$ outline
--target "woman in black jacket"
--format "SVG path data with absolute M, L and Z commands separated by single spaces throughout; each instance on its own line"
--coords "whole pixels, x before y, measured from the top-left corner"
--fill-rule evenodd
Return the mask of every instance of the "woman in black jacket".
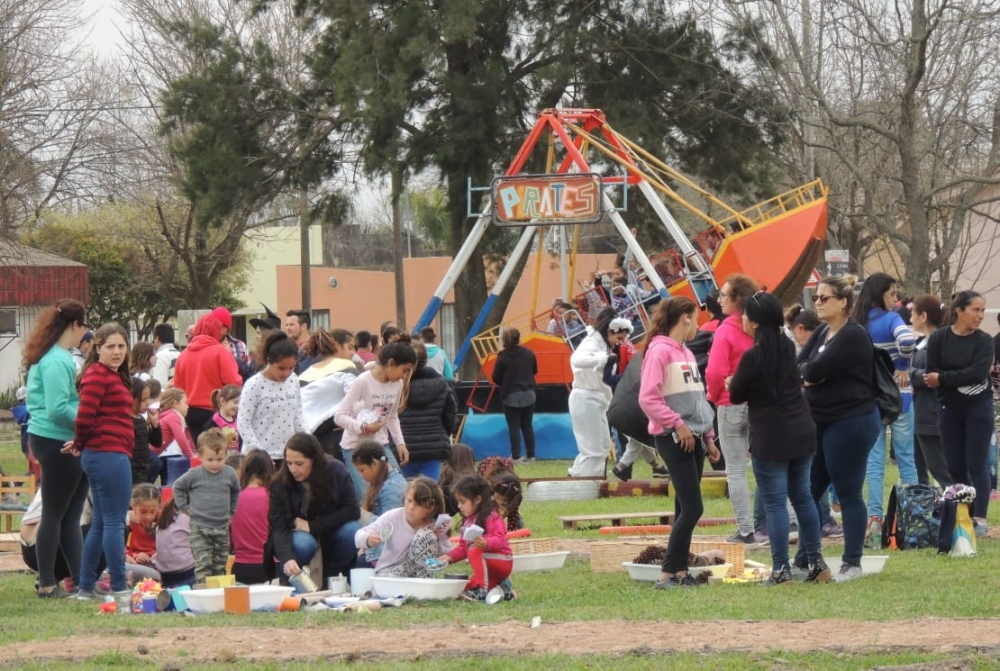
M 492 375 L 492 380 L 500 389 L 500 396 L 509 433 L 511 460 L 520 461 L 522 435 L 525 443 L 526 462 L 533 462 L 535 458 L 535 438 L 532 423 L 536 399 L 535 386 L 535 376 L 537 372 L 537 359 L 532 351 L 520 345 L 520 331 L 515 328 L 508 328 L 503 332 L 502 339 L 503 349 L 498 353 Z
M 418 343 L 413 345 L 417 355 L 417 363 L 409 382 L 409 390 L 404 408 L 399 410 L 399 421 L 410 457 L 408 462 L 399 469 L 406 479 L 421 474 L 437 482 L 440 476 L 441 462 L 450 458 L 452 438 L 457 422 L 457 399 L 451 384 L 439 373 L 427 365 L 427 353 L 423 345 Z
M 935 390 L 929 388 L 924 379 L 927 366 L 927 346 L 929 336 L 943 325 L 945 315 L 940 298 L 935 295 L 923 294 L 914 299 L 911 310 L 911 325 L 918 338 L 910 363 L 909 376 L 913 389 L 915 441 L 919 449 L 916 453 L 917 458 L 918 481 L 922 484 L 928 484 L 927 471 L 943 489 L 954 483 L 950 473 L 943 449 L 938 425 L 939 403 Z
M 312 434 L 298 433 L 291 437 L 285 447 L 283 464 L 271 485 L 269 518 L 274 555 L 278 558 L 285 576 L 296 576 L 310 563 L 318 548 L 322 548 L 323 574 L 328 577 L 347 573 L 355 564 L 357 557 L 354 536 L 360 528 L 360 509 L 352 482 L 344 464 L 325 454 L 318 440 Z M 270 563 L 271 553 L 265 552 L 265 561 Z
M 867 508 L 862 494 L 867 468 L 868 456 L 878 431 L 882 426 L 875 402 L 873 377 L 874 365 L 874 346 L 865 328 L 849 317 L 854 300 L 855 276 L 823 278 L 814 297 L 818 316 L 824 324 L 815 330 L 799 355 L 799 368 L 805 387 L 805 396 L 817 429 L 817 453 L 813 461 L 811 483 L 814 499 L 818 502 L 832 483 L 841 503 L 845 546 L 840 572 L 834 578 L 837 582 L 862 577 L 861 560 L 867 526 Z M 794 561 L 797 567 L 806 568 L 805 550 L 801 545 Z
M 754 345 L 743 354 L 734 375 L 725 381 L 733 404 L 747 404 L 750 433 L 750 451 L 758 488 L 765 502 L 773 569 L 769 584 L 780 584 L 793 581 L 788 552 L 789 519 L 786 501 L 791 500 L 799 524 L 799 544 L 805 546 L 812 582 L 830 582 L 833 574 L 822 558 L 818 509 L 811 495 L 810 474 L 816 447 L 816 428 L 801 390 L 801 378 L 796 366 L 794 345 L 782 332 L 784 317 L 780 301 L 770 294 L 758 292 L 744 302 L 743 330 L 754 338 Z

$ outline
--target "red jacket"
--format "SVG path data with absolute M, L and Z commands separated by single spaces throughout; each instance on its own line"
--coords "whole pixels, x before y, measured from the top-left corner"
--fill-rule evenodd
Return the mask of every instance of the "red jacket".
M 133 400 L 131 392 L 117 371 L 113 371 L 97 361 L 88 367 L 79 384 L 80 403 L 76 418 L 74 444 L 77 450 L 87 450 L 124 453 L 131 458 L 135 442 L 132 415 Z
M 242 381 L 235 358 L 230 350 L 221 344 L 218 337 L 208 333 L 202 333 L 194 336 L 177 360 L 173 382 L 175 387 L 185 391 L 190 407 L 212 410 L 211 393 L 229 383 L 242 388 Z

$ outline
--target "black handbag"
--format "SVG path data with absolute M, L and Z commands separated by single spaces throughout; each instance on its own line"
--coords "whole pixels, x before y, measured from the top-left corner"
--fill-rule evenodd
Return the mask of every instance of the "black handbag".
M 883 425 L 889 425 L 895 422 L 902 412 L 902 397 L 894 376 L 894 367 L 891 356 L 884 350 L 873 345 L 874 354 L 873 369 L 873 382 L 875 401 L 879 411 Z

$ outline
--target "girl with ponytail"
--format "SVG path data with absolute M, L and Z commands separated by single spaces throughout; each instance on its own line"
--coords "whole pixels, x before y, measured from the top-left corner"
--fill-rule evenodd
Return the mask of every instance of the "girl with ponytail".
M 305 431 L 299 381 L 294 371 L 298 361 L 299 352 L 297 344 L 284 331 L 274 330 L 267 333 L 259 348 L 258 359 L 261 370 L 247 381 L 243 387 L 237 417 L 238 432 L 243 441 L 242 451 L 246 453 L 253 449 L 263 449 L 278 465 L 283 458 L 285 445 L 293 435 Z

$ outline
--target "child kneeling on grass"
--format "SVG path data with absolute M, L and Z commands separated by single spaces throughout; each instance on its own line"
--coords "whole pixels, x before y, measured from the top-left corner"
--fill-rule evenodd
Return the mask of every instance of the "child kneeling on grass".
M 461 596 L 467 600 L 475 602 L 485 602 L 488 591 L 499 585 L 503 589 L 505 601 L 516 597 L 509 579 L 513 566 L 513 557 L 507 536 L 505 522 L 497 512 L 490 485 L 481 475 L 467 475 L 458 480 L 453 487 L 453 494 L 459 510 L 464 519 L 462 527 L 463 533 L 458 546 L 437 559 L 448 564 L 468 559 L 473 574 Z M 482 529 L 482 534 L 470 541 L 466 539 L 468 529 L 474 525 Z
M 410 481 L 402 508 L 396 508 L 385 513 L 355 534 L 355 545 L 359 550 L 367 552 L 381 544 L 382 551 L 375 565 L 376 575 L 381 576 L 424 578 L 430 577 L 425 561 L 451 549 L 449 532 L 452 520 L 445 512 L 443 492 L 438 483 L 424 476 L 417 476 Z

